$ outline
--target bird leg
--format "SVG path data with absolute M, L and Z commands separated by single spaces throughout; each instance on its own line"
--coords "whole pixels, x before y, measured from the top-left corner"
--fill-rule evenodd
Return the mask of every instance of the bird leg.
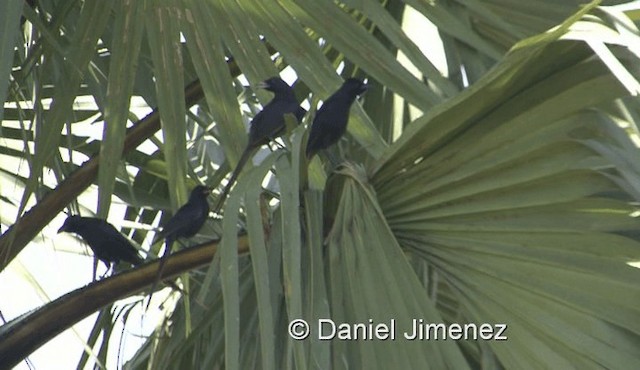
M 104 279 L 109 273 L 111 270 L 111 266 L 109 266 L 111 265 L 107 266 L 107 270 L 105 272 L 100 278 L 100 280 Z

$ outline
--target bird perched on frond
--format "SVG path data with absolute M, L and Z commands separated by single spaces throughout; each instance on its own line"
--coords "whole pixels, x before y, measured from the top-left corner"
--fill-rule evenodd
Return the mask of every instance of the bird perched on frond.
M 195 235 L 201 229 L 209 215 L 209 205 L 207 201 L 207 197 L 211 191 L 207 186 L 198 185 L 191 191 L 189 199 L 166 223 L 159 234 L 155 238 L 153 244 L 162 239 L 165 239 L 165 246 L 164 251 L 161 257 L 156 277 L 152 286 L 147 309 L 154 291 L 161 278 L 165 263 L 171 252 L 173 243 L 180 238 L 189 238 Z
M 141 264 L 143 260 L 138 253 L 138 251 L 114 226 L 102 219 L 90 217 L 84 217 L 77 215 L 73 215 L 68 217 L 57 233 L 66 232 L 74 233 L 80 236 L 92 250 L 95 256 L 107 266 L 107 272 L 111 269 L 113 264 L 124 261 L 134 266 Z
M 317 112 L 313 121 L 307 143 L 306 150 L 306 156 L 309 160 L 322 149 L 325 149 L 334 144 L 345 134 L 349 117 L 350 109 L 353 103 L 358 96 L 366 91 L 368 87 L 363 81 L 355 78 L 348 78 L 339 89 L 326 100 Z
M 263 88 L 274 93 L 273 99 L 255 116 L 251 122 L 249 132 L 248 142 L 235 168 L 230 177 L 228 182 L 220 195 L 213 212 L 218 213 L 231 188 L 235 182 L 246 162 L 250 159 L 257 149 L 282 135 L 286 130 L 285 119 L 284 117 L 286 113 L 294 114 L 299 124 L 306 113 L 306 110 L 300 106 L 291 87 L 279 77 L 271 77 L 257 86 Z

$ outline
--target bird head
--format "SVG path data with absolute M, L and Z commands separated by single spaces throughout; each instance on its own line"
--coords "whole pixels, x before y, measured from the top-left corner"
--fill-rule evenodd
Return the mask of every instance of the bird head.
M 70 215 L 65 221 L 58 231 L 58 233 L 65 232 L 76 232 L 81 223 L 81 216 L 77 215 Z
M 193 199 L 200 199 L 204 198 L 208 195 L 210 194 L 211 190 L 210 188 L 202 185 L 197 185 L 191 192 L 190 196 L 190 200 Z
M 264 81 L 257 85 L 259 88 L 263 88 L 269 91 L 276 93 L 287 93 L 291 91 L 291 86 L 279 77 L 273 77 Z
M 349 78 L 342 84 L 342 89 L 346 91 L 354 96 L 357 96 L 362 94 L 370 87 L 360 79 L 354 78 Z

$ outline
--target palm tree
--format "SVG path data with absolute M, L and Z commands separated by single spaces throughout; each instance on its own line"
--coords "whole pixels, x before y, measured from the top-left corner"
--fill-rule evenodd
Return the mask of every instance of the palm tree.
M 0 49 L 0 90 L 5 100 L 0 136 L 3 233 L 0 242 L 0 269 L 6 270 L 28 245 L 51 236 L 43 228 L 60 220 L 63 209 L 115 220 L 118 207 L 123 208 L 123 232 L 153 256 L 161 246 L 149 246 L 158 224 L 184 202 L 190 188 L 200 182 L 221 190 L 246 143 L 246 123 L 271 94 L 251 87 L 277 73 L 295 83 L 295 93 L 311 111 L 300 126 L 290 125 L 278 148 L 263 148 L 241 175 L 219 215 L 167 262 L 167 273 L 178 278 L 186 294 L 170 293 L 156 328 L 126 363 L 127 368 L 322 368 L 635 368 L 640 362 L 640 249 L 636 203 L 640 197 L 637 132 L 638 55 L 637 3 L 600 7 L 598 0 L 580 7 L 578 1 L 549 4 L 543 1 L 426 2 L 416 1 L 219 1 L 167 0 L 154 2 L 89 0 L 68 2 L 10 0 L 0 4 L 3 28 Z M 79 289 L 0 327 L 0 367 L 12 367 L 50 338 L 100 309 L 79 366 L 115 367 L 120 323 L 139 329 L 143 302 L 158 265 L 150 263 Z M 352 110 L 347 137 L 330 151 L 345 162 L 336 167 L 324 157 L 305 163 L 303 144 L 317 104 L 351 75 L 367 79 L 372 88 Z M 446 74 L 433 65 L 433 44 L 423 50 L 409 37 L 428 20 L 436 27 L 446 60 Z M 302 333 L 301 318 L 310 326 L 310 336 L 296 341 L 288 330 Z M 86 189 L 97 189 L 97 199 L 77 199 Z M 411 339 L 414 324 L 426 338 Z

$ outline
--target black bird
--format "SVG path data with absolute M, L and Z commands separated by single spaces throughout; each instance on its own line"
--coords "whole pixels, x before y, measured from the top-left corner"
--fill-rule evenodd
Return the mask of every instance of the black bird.
M 135 247 L 114 227 L 109 223 L 99 218 L 87 217 L 83 217 L 76 215 L 72 215 L 67 218 L 58 232 L 69 232 L 79 234 L 87 244 L 93 251 L 94 255 L 106 265 L 108 270 L 112 268 L 112 264 L 116 264 L 120 261 L 124 261 L 134 266 L 141 264 L 143 261 Z
M 243 167 L 258 148 L 283 134 L 286 128 L 284 115 L 288 113 L 294 114 L 299 124 L 306 113 L 306 110 L 300 106 L 291 87 L 279 77 L 272 77 L 259 84 L 258 86 L 274 93 L 274 97 L 253 119 L 250 125 L 248 142 L 227 184 L 221 193 L 213 212 L 218 213 L 231 188 Z
M 207 201 L 207 197 L 211 190 L 207 186 L 198 185 L 191 191 L 189 199 L 167 222 L 163 227 L 162 231 L 155 237 L 156 241 L 163 238 L 165 239 L 166 245 L 163 257 L 168 255 L 173 242 L 180 238 L 189 238 L 195 235 L 203 225 L 207 218 L 209 213 L 209 205 Z
M 173 243 L 180 238 L 189 238 L 193 236 L 198 232 L 205 222 L 209 213 L 209 205 L 207 201 L 207 197 L 210 192 L 210 188 L 200 185 L 191 190 L 189 199 L 169 220 L 164 226 L 162 230 L 156 237 L 153 243 L 163 238 L 165 239 L 165 249 L 161 257 L 156 277 L 152 286 L 147 309 L 151 300 L 151 296 L 161 277 L 166 259 L 169 257 Z
M 348 78 L 337 91 L 326 100 L 317 112 L 313 121 L 306 148 L 306 155 L 309 160 L 321 150 L 325 149 L 334 144 L 343 136 L 346 131 L 349 116 L 350 108 L 352 104 L 358 96 L 366 91 L 368 87 L 363 81 L 353 78 Z

